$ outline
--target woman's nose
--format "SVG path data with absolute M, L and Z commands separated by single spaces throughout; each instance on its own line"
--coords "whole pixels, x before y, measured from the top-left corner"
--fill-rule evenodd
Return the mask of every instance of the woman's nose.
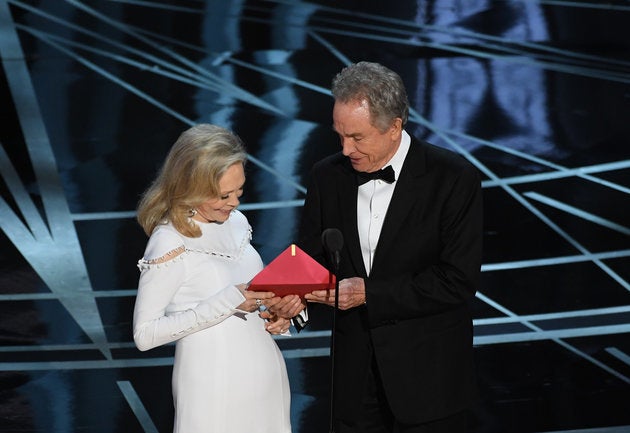
M 228 202 L 228 204 L 234 207 L 236 207 L 240 204 L 240 200 L 239 199 L 236 195 L 232 196 L 231 196 Z

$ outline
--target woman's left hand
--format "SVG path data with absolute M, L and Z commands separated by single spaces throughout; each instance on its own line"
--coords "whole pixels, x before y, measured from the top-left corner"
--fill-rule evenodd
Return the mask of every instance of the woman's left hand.
M 277 335 L 286 333 L 288 331 L 292 320 L 277 316 L 272 316 L 274 317 L 269 318 L 265 326 L 267 331 L 271 334 Z

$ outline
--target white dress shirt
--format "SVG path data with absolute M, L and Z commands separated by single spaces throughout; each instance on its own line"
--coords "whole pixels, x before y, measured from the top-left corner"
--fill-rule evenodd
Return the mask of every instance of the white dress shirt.
M 395 173 L 395 180 L 391 184 L 379 179 L 375 180 L 371 180 L 359 186 L 358 190 L 357 205 L 357 224 L 362 254 L 368 277 L 371 271 L 374 256 L 387 210 L 390 202 L 404 161 L 410 146 L 410 137 L 403 129 L 400 146 L 392 158 L 383 167 L 391 165 Z

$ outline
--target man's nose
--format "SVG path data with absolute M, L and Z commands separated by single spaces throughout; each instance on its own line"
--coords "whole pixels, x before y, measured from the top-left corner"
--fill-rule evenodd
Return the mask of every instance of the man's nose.
M 341 141 L 342 150 L 342 154 L 345 156 L 349 156 L 354 150 L 354 144 L 353 144 L 351 139 L 347 138 L 342 138 Z

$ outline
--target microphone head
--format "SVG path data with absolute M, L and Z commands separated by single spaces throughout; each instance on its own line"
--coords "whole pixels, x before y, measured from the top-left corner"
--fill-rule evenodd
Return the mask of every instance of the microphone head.
M 343 246 L 344 242 L 343 236 L 340 230 L 335 228 L 327 228 L 322 233 L 322 243 L 325 249 L 331 252 L 337 252 L 341 250 Z

